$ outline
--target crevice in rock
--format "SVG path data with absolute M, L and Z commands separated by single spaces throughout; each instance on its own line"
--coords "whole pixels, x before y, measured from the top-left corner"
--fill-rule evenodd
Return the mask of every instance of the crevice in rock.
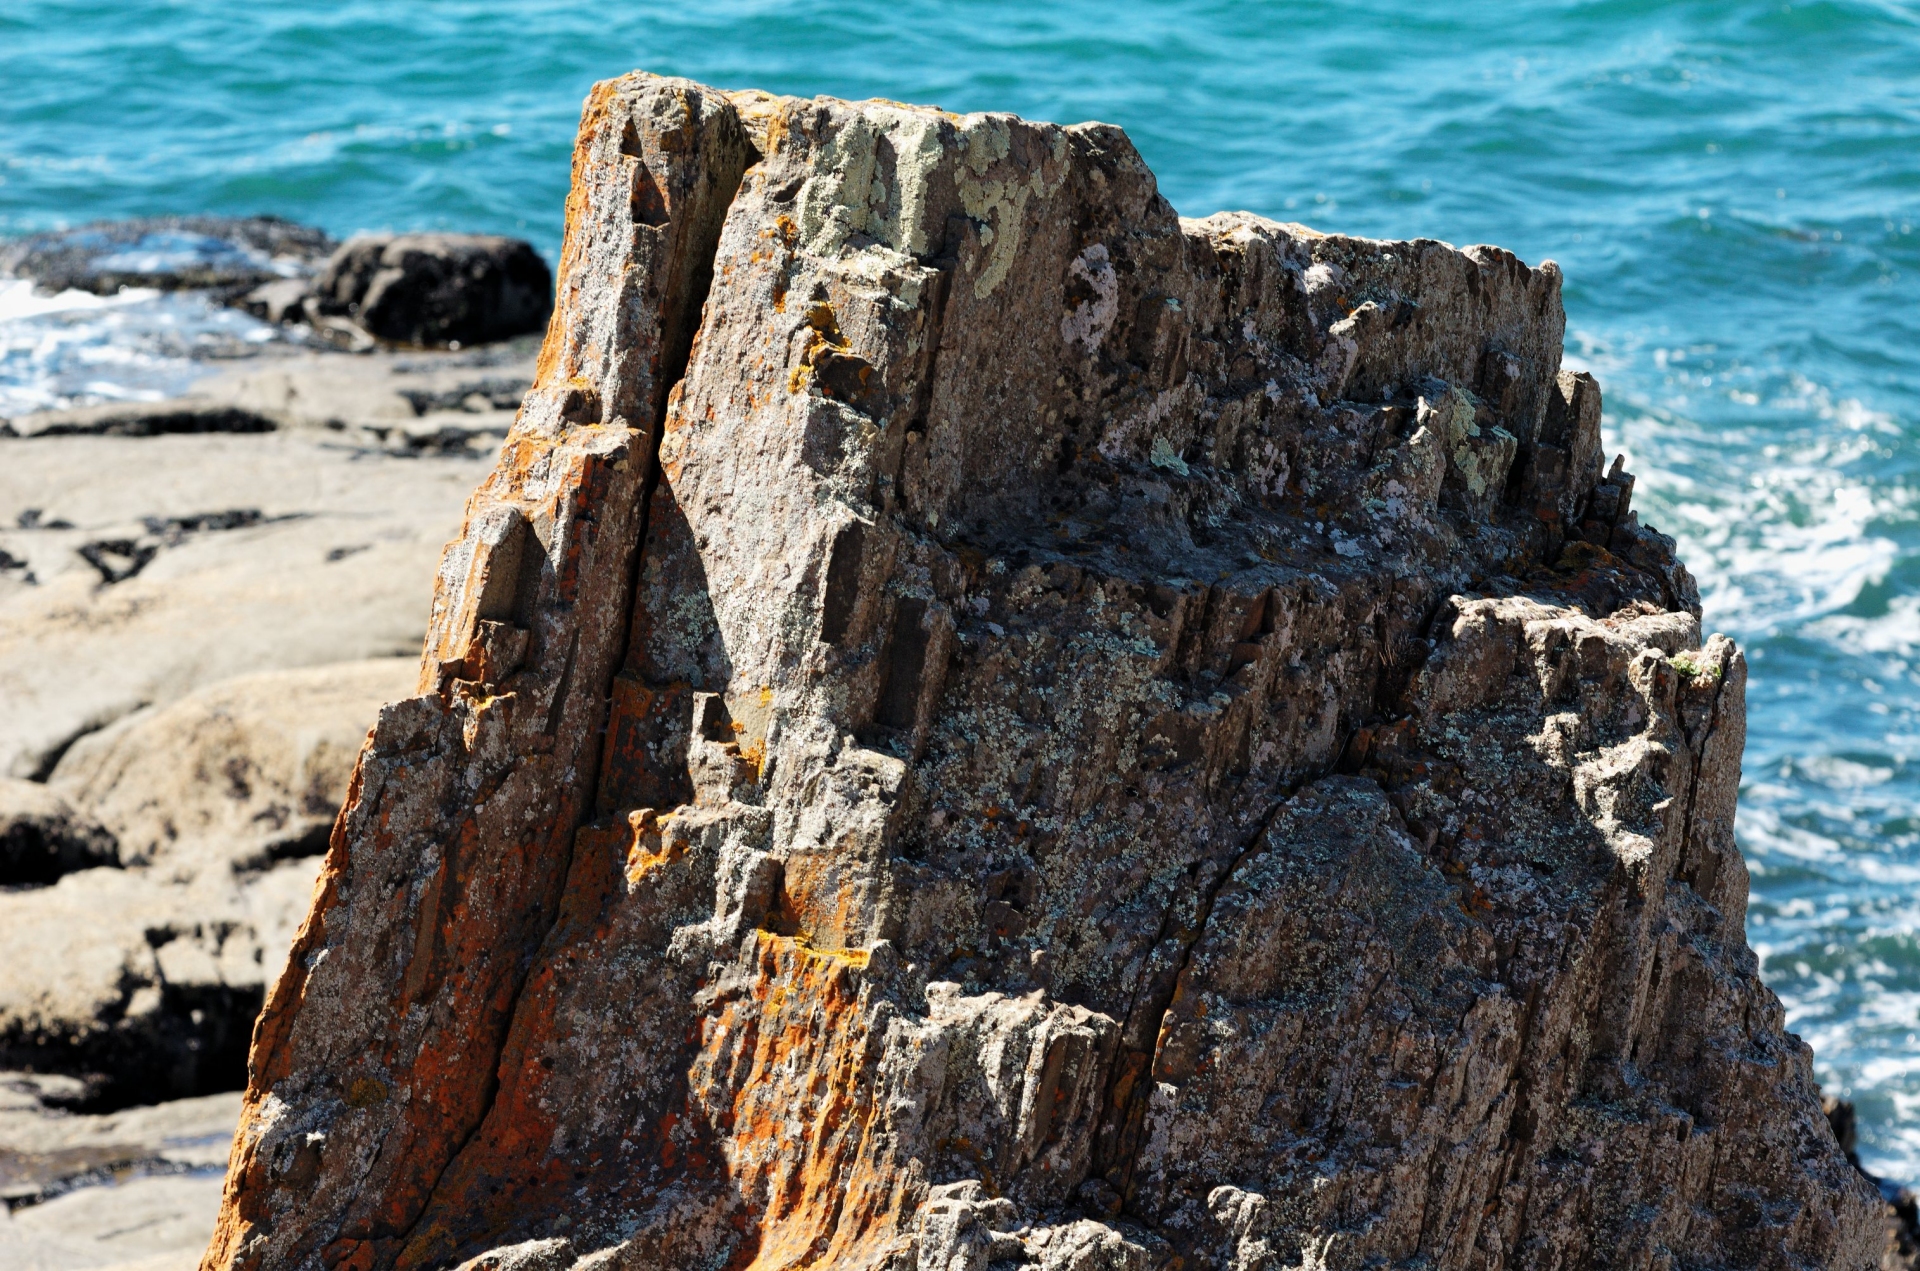
M 267 840 L 253 853 L 234 862 L 232 870 L 236 877 L 245 877 L 264 872 L 286 861 L 324 855 L 328 849 L 335 822 L 330 820 L 314 823 L 301 830 Z
M 253 434 L 277 431 L 277 425 L 264 415 L 234 407 L 208 407 L 204 408 L 178 408 L 137 413 L 112 414 L 99 419 L 53 422 L 35 430 L 29 436 L 43 437 L 72 436 L 147 437 L 166 435 L 221 433 Z
M 66 816 L 0 816 L 0 892 L 30 889 L 52 885 L 67 874 L 93 868 L 118 867 L 118 844 L 110 831 L 71 811 Z
M 1134 1194 L 1134 1175 L 1143 1140 L 1140 1131 L 1152 1082 L 1153 1060 L 1179 985 L 1187 972 L 1194 950 L 1205 936 L 1218 897 L 1243 865 L 1258 854 L 1277 816 L 1300 791 L 1336 771 L 1330 766 L 1326 771 L 1312 773 L 1281 787 L 1270 807 L 1262 815 L 1253 834 L 1205 890 L 1196 911 L 1194 923 L 1163 996 L 1151 1009 L 1156 1023 L 1146 1052 L 1121 1050 L 1109 1076 L 1105 1102 L 1111 1114 L 1117 1112 L 1107 1141 L 1113 1154 L 1106 1161 L 1098 1143 L 1093 1173 L 1113 1186 L 1127 1204 Z M 1168 907 L 1155 947 L 1169 937 L 1175 909 Z M 1334 753 L 1344 754 L 1355 730 L 1351 730 Z M 1137 998 L 1129 1004 L 1128 1016 L 1131 1020 L 1137 1009 Z M 1116 1111 L 1116 1101 L 1124 1101 Z
M 86 736 L 101 731 L 121 718 L 145 707 L 148 703 L 140 700 L 101 710 L 86 719 L 71 733 L 57 740 L 34 758 L 33 766 L 24 773 L 24 779 L 45 785 L 62 759 L 75 744 Z
M 121 1019 L 85 1037 L 47 1036 L 14 1037 L 0 1042 L 0 1065 L 32 1072 L 68 1074 L 77 1078 L 82 1088 L 62 1105 L 75 1113 L 102 1114 L 174 1100 L 244 1089 L 247 1083 L 247 1058 L 253 1023 L 263 1005 L 264 987 L 161 983 L 158 1009 L 134 1019 Z
M 672 393 L 685 377 L 713 278 L 721 231 L 739 191 L 738 181 L 701 231 L 687 297 L 660 334 L 660 351 L 636 515 L 635 545 L 626 579 L 626 599 L 622 609 L 622 629 L 632 638 L 634 610 L 639 600 L 653 505 L 660 481 L 659 455 Z M 577 780 L 584 794 L 575 823 L 570 829 L 566 857 L 557 870 L 563 887 L 573 872 L 579 830 L 594 819 L 604 743 L 614 704 L 614 684 L 627 652 L 625 642 L 598 689 L 598 719 L 590 732 L 597 742 L 589 746 Z M 486 1125 L 500 1097 L 501 1080 L 496 1068 L 488 1067 L 486 1093 L 475 1118 L 421 1193 L 424 1199 L 413 1216 L 394 1236 L 395 1245 L 402 1248 L 412 1239 L 422 1217 L 434 1209 L 443 1180 Z M 548 720 L 547 733 L 553 735 L 574 671 L 579 635 L 573 633 Z M 527 987 L 524 966 L 520 980 L 515 984 L 494 1053 L 502 1053 L 517 1027 Z M 558 903 L 532 946 L 537 961 L 562 919 Z M 628 809 L 620 809 L 609 820 L 618 822 Z M 622 153 L 629 153 L 623 137 Z

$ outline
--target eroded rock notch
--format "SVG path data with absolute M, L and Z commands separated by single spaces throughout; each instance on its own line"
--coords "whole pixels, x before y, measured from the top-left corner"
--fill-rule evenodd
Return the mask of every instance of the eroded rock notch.
M 1878 1259 L 1878 1201 L 1834 1145 L 1809 1070 L 1743 940 L 1746 875 L 1733 841 L 1745 664 L 1728 640 L 1701 641 L 1697 592 L 1666 538 L 1636 519 L 1629 474 L 1601 469 L 1598 385 L 1561 369 L 1560 273 L 1493 248 L 1346 239 L 1239 214 L 1180 220 L 1121 130 L 896 105 L 778 98 L 637 75 L 598 86 L 583 113 L 556 308 L 536 385 L 441 571 L 418 697 L 388 706 L 368 741 L 307 922 L 262 1015 L 211 1268 L 926 1268 L 1872 1266 Z

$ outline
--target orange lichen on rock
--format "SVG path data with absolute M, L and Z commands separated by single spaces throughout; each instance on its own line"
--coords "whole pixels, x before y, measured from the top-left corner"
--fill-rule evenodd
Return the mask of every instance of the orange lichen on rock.
M 876 1021 L 858 975 L 866 957 L 812 948 L 790 937 L 760 935 L 755 941 L 752 978 L 703 1020 L 703 1045 L 692 1067 L 689 1104 L 719 1130 L 730 1177 L 740 1193 L 750 1235 L 729 1265 L 749 1271 L 793 1271 L 813 1267 L 875 1266 L 901 1243 L 903 1220 L 913 1201 L 910 1173 L 894 1158 L 878 1101 L 884 1088 L 876 1070 L 883 1039 L 872 1034 Z

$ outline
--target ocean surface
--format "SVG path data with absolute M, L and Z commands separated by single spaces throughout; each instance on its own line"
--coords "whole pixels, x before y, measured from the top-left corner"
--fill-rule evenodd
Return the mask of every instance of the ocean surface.
M 1183 214 L 1235 208 L 1361 235 L 1494 243 L 1565 268 L 1570 360 L 1602 378 L 1609 446 L 1628 454 L 1643 518 L 1676 535 L 1702 586 L 1709 625 L 1739 638 L 1751 659 L 1751 720 L 1739 832 L 1754 875 L 1749 934 L 1829 1090 L 1857 1100 L 1868 1167 L 1920 1183 L 1920 234 L 1920 5 L 1702 0 L 1447 5 L 1411 0 L 1304 3 L 753 3 L 570 5 L 545 0 L 287 1 L 271 6 L 128 0 L 113 5 L 13 0 L 0 7 L 0 235 L 159 212 L 278 213 L 332 231 L 439 227 L 520 234 L 557 256 L 571 136 L 591 82 L 638 67 L 784 92 L 898 99 L 1124 125 Z M 51 402 L 171 392 L 197 371 L 193 351 L 267 336 L 243 318 L 177 297 L 42 298 L 0 282 L 0 414 Z

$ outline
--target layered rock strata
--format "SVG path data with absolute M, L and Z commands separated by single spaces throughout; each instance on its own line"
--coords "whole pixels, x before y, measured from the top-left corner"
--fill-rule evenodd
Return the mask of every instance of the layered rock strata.
M 1732 838 L 1746 666 L 1730 641 L 1701 639 L 1697 593 L 1666 537 L 1637 522 L 1629 474 L 1601 469 L 1598 385 L 1561 367 L 1560 273 L 1493 248 L 1353 240 L 1234 213 L 1182 221 L 1121 131 L 878 103 L 783 99 L 637 75 L 598 86 L 584 109 L 555 311 L 534 389 L 441 568 L 417 696 L 387 706 L 362 753 L 305 926 L 255 1028 L 248 1095 L 207 1268 L 1068 1268 L 1873 1266 L 1882 1237 L 1877 1198 L 1845 1161 L 1742 933 L 1746 875 Z

